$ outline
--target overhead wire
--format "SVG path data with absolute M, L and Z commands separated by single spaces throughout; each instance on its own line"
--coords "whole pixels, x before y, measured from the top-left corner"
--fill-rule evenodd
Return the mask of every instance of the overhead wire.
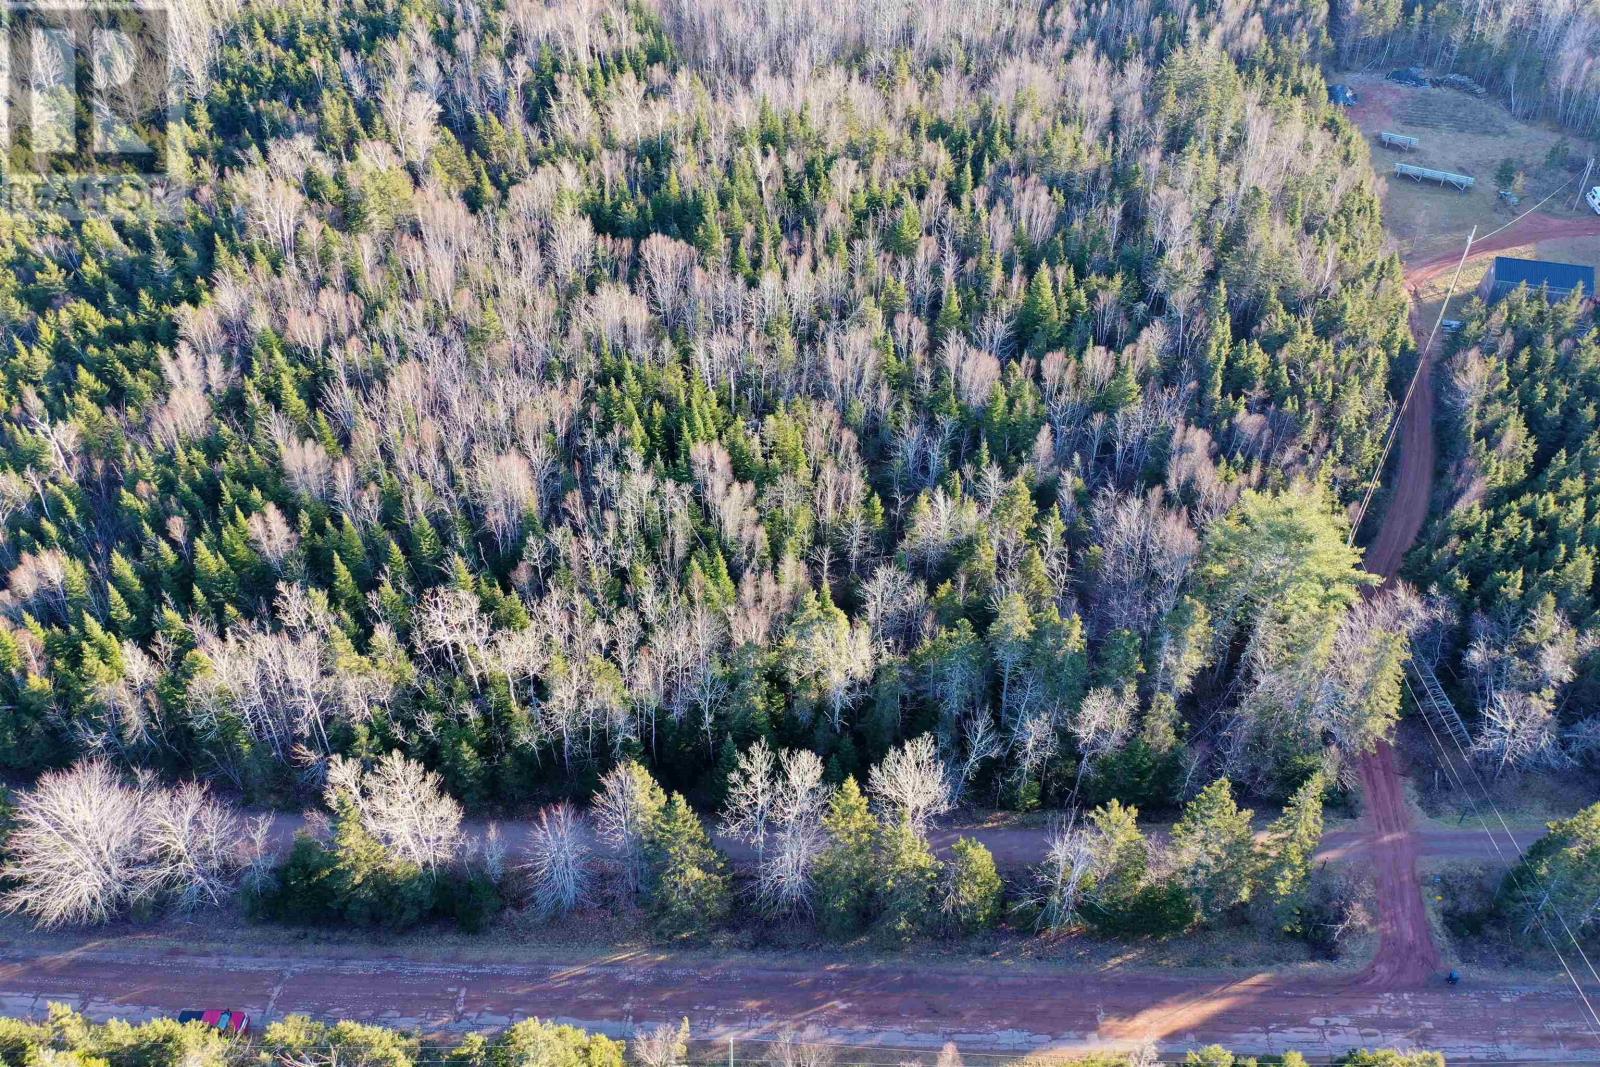
M 1346 545 L 1352 545 L 1368 511 L 1407 410 L 1422 376 L 1430 367 L 1430 352 L 1445 319 L 1473 245 L 1488 240 L 1526 218 L 1568 187 L 1569 181 L 1554 188 L 1529 209 L 1479 238 L 1476 225 L 1469 232 L 1434 323 L 1418 355 L 1417 363 L 1385 436 L 1385 443 L 1351 524 Z M 1541 916 L 1536 911 L 1536 923 L 1588 1014 L 1591 1032 L 1600 1039 L 1600 1015 Z M 1497 855 L 1507 861 L 1498 839 L 1478 813 L 1477 806 L 1466 787 L 1428 715 L 1424 712 L 1422 716 L 1449 776 L 1467 800 Z M 1451 739 L 1511 844 L 1515 847 L 1515 838 L 1458 739 L 1451 733 Z M 1600 984 L 1600 975 L 1557 906 L 1546 896 L 1552 912 L 1595 981 Z M 1421 710 L 1421 705 L 1408 679 L 1404 679 L 1407 691 Z M 1516 865 L 1511 862 L 1509 878 L 1518 879 Z
M 1466 241 L 1446 295 L 1426 342 L 1419 351 L 1417 363 L 1401 401 L 1390 423 L 1381 454 L 1377 461 L 1356 514 L 1352 520 L 1347 538 L 1347 546 L 1353 544 L 1372 500 L 1391 452 L 1406 411 L 1424 372 L 1428 369 L 1431 348 L 1444 319 L 1476 235 L 1475 226 Z
M 1353 544 L 1373 498 L 1397 436 L 1399 427 L 1422 374 L 1428 365 L 1428 354 L 1443 323 L 1461 273 L 1473 245 L 1484 242 L 1528 217 L 1557 195 L 1561 194 L 1578 179 L 1574 178 L 1555 187 L 1531 207 L 1479 238 L 1476 225 L 1469 234 L 1446 296 L 1426 343 L 1420 351 L 1417 365 L 1409 381 L 1400 405 L 1393 417 L 1386 435 L 1384 447 L 1367 486 L 1350 528 L 1347 544 Z
M 1463 765 L 1471 775 L 1485 803 L 1493 814 L 1507 840 L 1520 856 L 1521 850 L 1516 844 L 1515 837 L 1488 790 L 1475 764 L 1457 738 L 1447 730 Z M 1600 974 L 1577 938 L 1566 918 L 1551 900 L 1550 908 L 1596 983 L 1600 983 Z M 1501 858 L 1505 859 L 1504 853 L 1500 850 L 1498 842 L 1485 821 L 1481 824 Z M 1463 787 L 1463 793 L 1476 818 L 1483 819 L 1471 794 Z M 1418 700 L 1407 680 L 1407 688 L 1414 700 Z M 1437 736 L 1430 721 L 1429 728 Z M 1596 1025 L 1600 1025 L 1599 1017 Z
M 1489 838 L 1490 843 L 1496 854 L 1507 867 L 1509 876 L 1514 882 L 1518 882 L 1517 865 L 1513 859 L 1508 859 L 1499 842 L 1487 823 L 1483 821 L 1475 803 L 1465 786 L 1439 736 L 1430 716 L 1423 712 L 1422 717 L 1434 744 L 1437 748 L 1446 773 L 1456 788 L 1461 791 L 1480 827 Z M 1561 966 L 1562 970 L 1583 1004 L 1591 1020 L 1590 1032 L 1600 1039 L 1600 1016 L 1542 918 L 1536 914 L 1535 922 Z M 1562 925 L 1592 973 L 1594 969 L 1563 918 Z M 1407 691 L 1420 711 L 1422 706 L 1408 679 L 1403 679 Z M 1512 846 L 1520 856 L 1520 850 L 1507 827 L 1506 832 Z M 1452 736 L 1458 750 L 1464 754 L 1459 741 Z M 1476 771 L 1468 760 L 1463 760 L 1476 776 Z M 1505 827 L 1504 819 L 1500 819 L 1501 825 Z

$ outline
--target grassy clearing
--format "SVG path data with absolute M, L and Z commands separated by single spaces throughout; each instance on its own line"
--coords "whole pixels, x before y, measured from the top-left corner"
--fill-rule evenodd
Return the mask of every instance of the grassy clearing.
M 1347 73 L 1330 75 L 1330 80 L 1351 84 L 1361 99 L 1348 113 L 1370 140 L 1374 167 L 1382 178 L 1380 194 L 1396 249 L 1408 261 L 1427 259 L 1457 247 L 1474 225 L 1483 233 L 1503 224 L 1555 187 L 1574 183 L 1576 175 L 1566 169 L 1545 167 L 1546 156 L 1564 135 L 1552 127 L 1517 120 L 1499 103 L 1444 89 L 1410 89 L 1385 80 L 1381 74 Z M 1475 176 L 1478 184 L 1466 194 L 1393 177 L 1396 161 Z M 1502 159 L 1513 158 L 1526 173 L 1527 185 L 1523 208 L 1512 209 L 1498 199 L 1494 175 Z M 1419 138 L 1417 151 L 1400 152 L 1380 146 L 1377 136 L 1382 130 Z M 1554 198 L 1542 209 L 1557 215 L 1574 213 L 1572 192 Z M 1596 149 L 1593 144 L 1567 136 L 1573 157 L 1582 158 Z

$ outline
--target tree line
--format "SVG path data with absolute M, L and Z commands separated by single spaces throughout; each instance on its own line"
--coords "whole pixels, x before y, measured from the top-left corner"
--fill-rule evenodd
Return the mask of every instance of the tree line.
M 397 930 L 447 918 L 469 932 L 483 930 L 506 905 L 547 923 L 589 906 L 640 913 L 659 939 L 705 938 L 730 923 L 782 922 L 831 939 L 903 944 L 925 937 L 959 938 L 997 930 L 1096 933 L 1115 937 L 1170 936 L 1196 927 L 1253 923 L 1267 934 L 1295 936 L 1329 953 L 1360 915 L 1343 882 L 1313 873 L 1328 782 L 1313 775 L 1260 836 L 1227 778 L 1218 778 L 1185 804 L 1167 842 L 1150 841 L 1138 825 L 1139 810 L 1112 800 L 1054 829 L 1035 865 L 1007 880 L 984 844 L 964 836 L 940 859 L 929 842 L 932 820 L 953 805 L 953 782 L 930 735 L 893 749 L 860 787 L 853 777 L 829 785 L 817 754 L 805 749 L 774 752 L 760 740 L 740 755 L 720 818 L 708 826 L 679 792 L 668 794 L 636 760 L 612 768 L 586 810 L 563 802 L 543 808 L 522 841 L 508 841 L 494 828 L 478 839 L 463 830 L 461 805 L 444 793 L 439 777 L 395 751 L 370 768 L 336 757 L 322 808 L 286 847 L 272 836 L 270 816 L 248 821 L 204 786 L 124 778 L 102 761 L 51 774 L 17 796 L 0 849 L 3 905 L 43 926 L 80 926 L 237 902 L 261 920 Z M 750 858 L 736 869 L 712 837 L 747 847 Z

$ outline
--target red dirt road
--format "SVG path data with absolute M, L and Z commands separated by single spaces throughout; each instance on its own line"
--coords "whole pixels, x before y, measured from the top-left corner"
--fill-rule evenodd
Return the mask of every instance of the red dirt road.
M 1435 976 L 1441 962 L 1416 874 L 1419 845 L 1392 747 L 1385 742 L 1359 766 L 1365 803 L 1366 855 L 1373 865 L 1380 944 L 1363 982 L 1378 990 L 1422 987 Z M 1415 386 L 1401 419 L 1397 444 L 1399 455 L 1383 523 L 1368 550 L 1365 565 L 1372 572 L 1392 582 L 1428 516 L 1435 464 L 1433 363 L 1437 341 L 1423 352 Z M 1600 216 L 1562 218 L 1535 212 L 1471 245 L 1470 260 L 1547 239 L 1600 235 Z M 1406 283 L 1414 294 L 1427 281 L 1453 270 L 1462 257 L 1458 250 L 1406 267 Z M 1410 324 L 1419 349 L 1427 345 L 1433 326 L 1414 313 Z
M 1368 836 L 1365 853 L 1372 865 L 1380 943 L 1364 981 L 1378 989 L 1410 988 L 1425 984 L 1438 971 L 1440 960 L 1416 873 L 1418 847 L 1410 811 L 1391 745 L 1386 741 L 1359 763 L 1364 805 L 1364 823 Z M 1392 582 L 1427 518 L 1435 461 L 1432 351 L 1422 353 L 1422 365 L 1401 418 L 1396 445 L 1400 452 L 1382 525 L 1366 554 L 1366 568 Z M 1427 340 L 1426 328 L 1412 315 L 1412 330 L 1420 347 Z
M 1375 989 L 1402 989 L 1423 986 L 1438 972 L 1440 960 L 1416 873 L 1418 848 L 1409 808 L 1391 744 L 1385 742 L 1360 761 L 1365 827 L 1369 836 L 1365 852 L 1373 868 L 1379 944 L 1363 982 Z M 1400 420 L 1397 444 L 1399 455 L 1382 525 L 1365 555 L 1367 569 L 1392 583 L 1427 518 L 1435 464 L 1433 363 L 1434 352 L 1428 344 L 1431 327 L 1412 312 L 1411 328 L 1420 352 L 1420 366 Z M 1442 269 L 1435 260 L 1407 270 L 1407 282 L 1414 294 L 1426 272 Z M 1492 240 L 1484 242 L 1483 255 L 1492 250 Z M 1510 227 L 1499 236 L 1510 235 L 1517 227 Z M 1460 261 L 1459 252 L 1447 265 Z
M 5 1015 L 39 1013 L 50 999 L 65 1001 L 100 1017 L 143 1018 L 201 1005 L 228 1005 L 269 1017 L 289 1011 L 370 1021 L 434 1032 L 492 1028 L 532 1014 L 620 1034 L 642 1025 L 688 1017 L 700 1039 L 767 1036 L 786 1025 L 814 1028 L 833 1041 L 899 1047 L 936 1047 L 949 1039 L 965 1050 L 1102 1050 L 1155 1041 L 1171 1049 L 1216 1042 L 1240 1050 L 1338 1055 L 1356 1046 L 1399 1045 L 1442 1049 L 1454 1060 L 1514 1056 L 1562 1059 L 1593 1058 L 1595 1045 L 1583 1030 L 1572 994 L 1553 984 L 1511 988 L 1431 987 L 1404 992 L 1374 990 L 1360 982 L 1279 975 L 1226 979 L 1116 972 L 1082 974 L 1057 969 L 830 964 L 810 958 L 751 961 L 663 955 L 575 958 L 557 964 L 424 963 L 372 956 L 337 959 L 214 957 L 103 950 L 91 941 L 71 950 L 49 953 L 0 951 L 0 992 L 0 1009 Z
M 1416 870 L 1419 847 L 1391 744 L 1385 743 L 1360 763 L 1368 838 L 1364 854 L 1372 866 L 1380 944 L 1361 984 L 1374 989 L 1387 990 L 1423 987 L 1436 977 L 1440 962 Z
M 1600 236 L 1600 215 L 1589 214 L 1575 218 L 1563 218 L 1535 211 L 1504 229 L 1475 242 L 1472 251 L 1472 258 L 1533 244 L 1543 240 Z M 1452 270 L 1461 256 L 1458 249 L 1406 267 L 1406 282 L 1414 291 L 1424 284 Z M 1460 238 L 1463 245 L 1467 237 L 1464 233 Z

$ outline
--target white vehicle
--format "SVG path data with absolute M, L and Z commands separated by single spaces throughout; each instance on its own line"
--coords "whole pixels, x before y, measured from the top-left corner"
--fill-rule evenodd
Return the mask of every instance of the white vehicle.
M 1586 201 L 1596 214 L 1600 214 L 1600 186 L 1595 186 L 1586 194 Z

